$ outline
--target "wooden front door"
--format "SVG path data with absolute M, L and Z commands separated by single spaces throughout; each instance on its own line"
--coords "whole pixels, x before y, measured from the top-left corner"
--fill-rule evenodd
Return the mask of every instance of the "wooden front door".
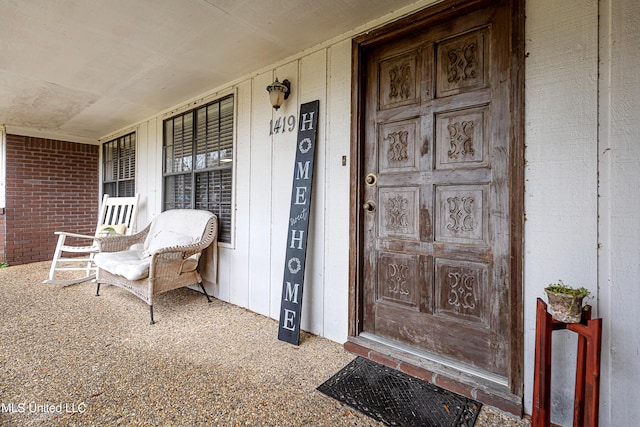
M 455 14 L 443 7 L 443 14 L 410 31 L 395 30 L 400 35 L 381 37 L 360 50 L 361 83 L 360 162 L 358 166 L 359 253 L 360 315 L 357 334 L 408 351 L 507 385 L 519 356 L 513 338 L 521 323 L 513 314 L 522 303 L 514 298 L 520 295 L 520 279 L 512 276 L 513 254 L 520 255 L 518 248 L 512 248 L 513 229 L 514 200 L 514 171 L 514 107 L 512 87 L 512 4 L 505 0 Z

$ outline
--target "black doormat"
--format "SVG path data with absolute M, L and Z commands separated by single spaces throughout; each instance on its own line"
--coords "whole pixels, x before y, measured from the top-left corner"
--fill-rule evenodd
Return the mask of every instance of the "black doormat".
M 456 394 L 429 383 L 362 357 L 358 357 L 316 389 L 321 392 L 389 426 L 454 427 L 472 427 L 481 408 L 480 403 Z

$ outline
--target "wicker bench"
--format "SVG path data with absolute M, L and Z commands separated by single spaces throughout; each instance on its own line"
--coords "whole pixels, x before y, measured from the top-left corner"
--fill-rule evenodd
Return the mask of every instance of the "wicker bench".
M 151 324 L 155 324 L 153 316 L 153 296 L 165 292 L 182 287 L 199 284 L 209 302 L 212 302 L 202 283 L 202 279 L 197 269 L 199 259 L 204 249 L 211 245 L 217 245 L 218 222 L 216 216 L 208 211 L 187 209 L 176 209 L 163 212 L 142 231 L 130 236 L 110 236 L 98 239 L 101 251 L 94 257 L 97 268 L 97 284 L 96 295 L 99 296 L 100 284 L 111 284 L 127 290 L 146 302 L 150 307 Z

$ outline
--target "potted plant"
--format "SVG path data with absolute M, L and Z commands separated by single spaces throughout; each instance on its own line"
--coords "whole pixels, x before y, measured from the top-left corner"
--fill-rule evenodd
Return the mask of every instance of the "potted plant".
M 552 283 L 545 288 L 549 303 L 548 310 L 554 320 L 566 323 L 579 323 L 581 319 L 581 314 L 583 307 L 583 299 L 590 297 L 590 291 L 583 287 L 575 288 L 565 285 L 561 279 L 556 283 Z

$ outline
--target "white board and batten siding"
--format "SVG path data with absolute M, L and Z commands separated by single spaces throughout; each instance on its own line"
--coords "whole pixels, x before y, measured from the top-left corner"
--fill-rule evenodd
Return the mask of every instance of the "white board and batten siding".
M 535 302 L 537 297 L 544 298 L 544 286 L 561 279 L 570 285 L 587 287 L 592 293 L 597 294 L 597 110 L 598 2 L 541 0 L 527 3 L 526 40 L 527 40 L 525 112 L 526 155 L 525 184 L 525 255 L 524 259 L 525 337 L 525 379 L 533 378 L 533 357 L 535 346 Z M 577 338 L 569 331 L 554 332 L 553 341 L 553 402 L 552 421 L 561 424 L 572 418 L 573 406 L 567 403 L 573 400 Z M 531 408 L 533 385 L 529 380 L 525 385 L 525 405 Z
M 640 65 L 640 2 L 635 0 L 573 1 L 532 0 L 526 2 L 526 77 L 525 140 L 526 146 L 524 290 L 525 324 L 525 411 L 531 412 L 536 297 L 544 297 L 543 288 L 550 282 L 561 278 L 572 285 L 588 287 L 595 298 L 589 301 L 603 321 L 603 336 L 600 389 L 600 426 L 635 425 L 639 419 L 640 337 L 637 305 L 640 299 L 640 143 L 640 76 L 636 71 Z M 571 425 L 575 367 L 575 336 L 565 331 L 554 333 L 552 392 L 552 422 L 561 425 Z
M 530 0 L 526 2 L 525 119 L 526 162 L 524 255 L 525 361 L 524 391 L 525 411 L 531 413 L 535 325 L 535 302 L 549 282 L 562 278 L 568 283 L 589 288 L 597 297 L 591 302 L 604 322 L 601 386 L 601 426 L 627 425 L 640 417 L 638 378 L 640 374 L 640 337 L 636 305 L 640 298 L 640 143 L 639 91 L 640 43 L 637 29 L 640 24 L 640 3 L 635 0 Z M 279 316 L 299 107 L 303 103 L 319 99 L 320 110 L 301 328 L 340 343 L 347 339 L 348 301 L 351 84 L 351 37 L 397 18 L 398 14 L 377 20 L 369 26 L 257 72 L 204 96 L 202 102 L 234 92 L 236 107 L 235 181 L 235 227 L 232 244 L 220 245 L 218 280 L 207 287 L 216 297 L 274 319 Z M 144 226 L 162 210 L 162 122 L 170 113 L 160 115 L 137 125 L 137 190 L 144 196 L 137 224 Z M 575 336 L 559 331 L 554 337 L 552 422 L 569 426 L 572 406 Z M 292 94 L 279 111 L 272 110 L 265 87 L 276 78 L 291 80 Z M 295 131 L 269 135 L 270 121 L 285 120 L 295 117 Z M 429 4 L 425 1 L 416 3 L 416 10 Z
M 601 391 L 601 426 L 636 425 L 640 419 L 640 322 L 639 318 L 640 286 L 640 75 L 637 71 L 640 67 L 640 4 L 637 0 L 606 0 L 600 4 L 600 74 L 599 121 L 600 125 L 598 149 L 599 157 L 599 244 L 600 250 L 598 264 L 598 315 L 603 318 L 603 337 Z
M 207 289 L 218 298 L 275 319 L 279 316 L 283 271 L 287 240 L 289 208 L 295 155 L 299 108 L 301 103 L 319 100 L 318 141 L 314 176 L 301 329 L 341 342 L 346 341 L 348 310 L 348 242 L 350 121 L 350 77 L 351 43 L 349 39 L 312 52 L 236 83 L 233 87 L 220 93 L 234 93 L 236 108 L 236 139 L 234 160 L 235 218 L 232 244 L 220 244 L 217 283 L 207 283 Z M 147 224 L 162 210 L 162 144 L 163 120 L 171 115 L 202 104 L 217 97 L 205 96 L 200 100 L 137 125 L 137 187 L 144 197 L 139 224 Z M 277 112 L 270 105 L 266 88 L 277 77 L 281 81 L 288 78 L 292 86 L 291 96 Z M 279 118 L 287 130 L 271 133 L 272 126 Z
M 342 343 L 349 332 L 345 316 L 348 312 L 348 286 L 333 286 L 348 279 L 349 239 L 349 223 L 347 215 L 350 209 L 349 186 L 344 184 L 350 182 L 350 170 L 346 165 L 350 165 L 350 150 L 351 116 L 343 108 L 351 104 L 351 74 L 343 71 L 350 70 L 351 58 L 351 40 L 346 40 L 329 48 L 327 69 L 328 73 L 326 109 L 327 125 L 325 129 L 328 143 L 323 147 L 326 154 L 325 176 L 326 181 L 325 190 L 326 210 L 329 214 L 325 220 L 323 237 L 325 256 L 325 267 L 324 280 L 327 285 L 324 297 L 323 317 L 325 337 Z

